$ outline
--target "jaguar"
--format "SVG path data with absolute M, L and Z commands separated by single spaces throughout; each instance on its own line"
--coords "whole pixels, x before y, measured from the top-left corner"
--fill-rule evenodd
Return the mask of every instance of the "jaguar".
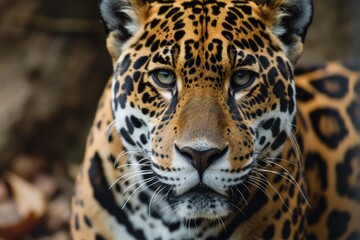
M 113 61 L 113 73 L 100 99 L 95 119 L 88 136 L 83 164 L 77 179 L 72 199 L 71 232 L 73 239 L 276 239 L 360 239 L 360 82 L 359 61 L 341 61 L 294 69 L 302 52 L 307 30 L 312 20 L 313 4 L 310 0 L 103 0 L 99 2 L 102 19 L 107 33 L 106 45 Z

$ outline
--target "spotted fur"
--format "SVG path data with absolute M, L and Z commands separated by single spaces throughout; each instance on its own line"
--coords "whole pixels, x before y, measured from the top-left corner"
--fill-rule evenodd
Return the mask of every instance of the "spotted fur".
M 311 21 L 312 5 L 311 0 L 226 1 L 169 0 L 150 2 L 139 0 L 104 0 L 99 4 L 104 24 L 109 33 L 107 43 L 114 65 L 114 73 L 100 101 L 94 124 L 90 131 L 82 170 L 78 177 L 72 204 L 71 230 L 74 239 L 318 239 L 334 238 L 354 239 L 358 236 L 359 214 L 358 162 L 360 141 L 359 136 L 359 97 L 360 91 L 359 72 L 348 64 L 333 63 L 297 73 L 295 82 L 293 68 L 301 53 L 307 29 Z M 162 85 L 153 75 L 160 69 L 172 72 L 176 80 L 173 85 Z M 234 77 L 238 72 L 251 74 L 252 80 L 243 88 L 236 87 Z

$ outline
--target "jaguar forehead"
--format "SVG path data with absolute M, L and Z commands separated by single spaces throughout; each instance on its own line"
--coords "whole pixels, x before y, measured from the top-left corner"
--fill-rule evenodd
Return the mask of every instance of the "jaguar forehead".
M 261 56 L 260 58 L 265 67 L 270 64 L 265 55 L 281 50 L 276 45 L 276 43 L 266 44 L 266 41 L 270 41 L 269 33 L 266 32 L 265 26 L 260 20 L 256 18 L 256 14 L 252 12 L 253 5 L 249 2 L 231 3 L 209 1 L 205 2 L 195 1 L 186 1 L 169 4 L 161 4 L 154 9 L 154 17 L 145 26 L 145 32 L 137 38 L 132 46 L 141 52 L 152 55 L 152 62 L 170 66 L 174 68 L 181 66 L 179 73 L 187 84 L 202 78 L 205 72 L 210 76 L 205 80 L 212 80 L 218 83 L 225 77 L 226 70 L 233 69 L 240 67 L 250 67 L 256 63 L 256 59 L 255 54 Z M 149 33 L 155 29 L 158 29 L 156 34 L 150 35 Z M 252 17 L 248 19 L 244 16 L 251 14 Z M 196 75 L 193 80 L 188 77 L 192 75 Z M 265 45 L 270 45 L 265 51 Z M 259 70 L 256 65 L 254 71 Z M 247 34 L 252 30 L 253 34 Z M 219 31 L 219 27 L 223 30 Z

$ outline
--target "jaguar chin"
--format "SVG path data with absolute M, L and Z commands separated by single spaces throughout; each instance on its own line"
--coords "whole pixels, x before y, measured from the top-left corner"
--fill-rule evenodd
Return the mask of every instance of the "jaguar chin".
M 202 185 L 196 186 L 187 192 L 175 197 L 170 196 L 169 200 L 174 206 L 173 208 L 180 218 L 187 219 L 216 219 L 226 217 L 230 214 L 233 210 L 232 204 L 236 205 L 230 202 L 228 198 L 214 191 L 208 187 Z

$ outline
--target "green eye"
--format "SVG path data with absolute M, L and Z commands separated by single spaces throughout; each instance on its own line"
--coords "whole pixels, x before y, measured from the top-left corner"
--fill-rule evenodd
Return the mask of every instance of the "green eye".
M 255 73 L 251 71 L 245 70 L 241 70 L 234 73 L 231 79 L 231 85 L 232 89 L 236 90 L 240 90 L 244 89 L 248 87 L 252 84 L 255 79 Z
M 170 88 L 175 86 L 176 82 L 176 80 L 174 72 L 170 70 L 164 69 L 161 69 L 153 71 L 151 75 L 152 75 L 154 81 L 160 86 L 166 88 Z

